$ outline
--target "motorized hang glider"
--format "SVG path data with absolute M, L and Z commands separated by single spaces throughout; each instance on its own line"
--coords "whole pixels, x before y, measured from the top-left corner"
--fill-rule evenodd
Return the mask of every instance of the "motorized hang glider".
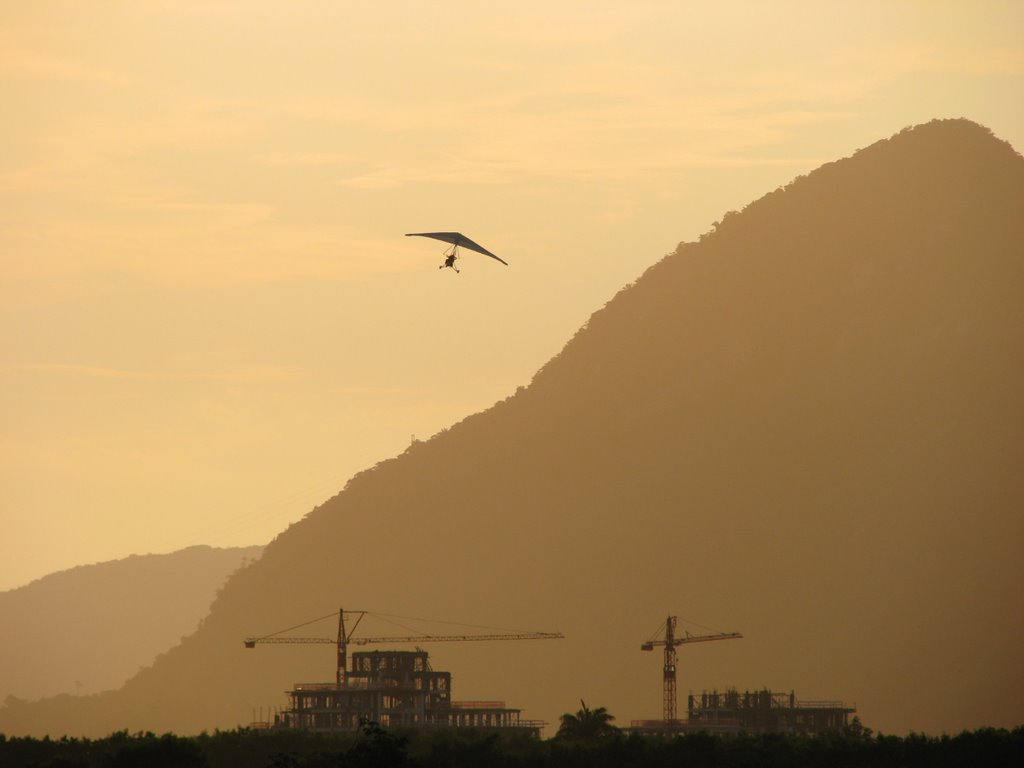
M 458 251 L 460 247 L 477 252 L 490 257 L 508 266 L 504 260 L 464 235 L 458 232 L 428 232 L 426 233 L 409 233 L 405 236 L 415 236 L 432 238 L 452 245 L 445 252 L 446 261 L 442 267 L 446 266 L 454 268 L 454 262 L 458 257 Z

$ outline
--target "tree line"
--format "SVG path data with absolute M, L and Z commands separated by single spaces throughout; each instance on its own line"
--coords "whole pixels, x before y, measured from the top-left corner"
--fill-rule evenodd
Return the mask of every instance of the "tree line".
M 718 735 L 694 733 L 667 738 L 624 733 L 610 725 L 610 716 L 601 708 L 583 710 L 562 720 L 558 735 L 545 741 L 522 733 L 461 729 L 395 732 L 368 722 L 359 734 L 327 734 L 307 732 L 241 729 L 189 736 L 118 732 L 101 739 L 6 737 L 0 733 L 0 766 L 7 768 L 547 768 L 724 768 L 755 766 L 769 768 L 896 768 L 1024 765 L 1024 725 L 1011 730 L 990 728 L 937 737 L 916 734 L 900 737 L 858 732 L 813 737 L 785 734 L 748 734 Z M 581 720 L 602 723 L 604 727 L 580 730 Z

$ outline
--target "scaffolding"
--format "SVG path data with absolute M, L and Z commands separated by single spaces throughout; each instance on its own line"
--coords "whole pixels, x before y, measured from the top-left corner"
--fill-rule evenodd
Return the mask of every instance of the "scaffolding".
M 753 733 L 764 732 L 796 733 L 811 735 L 842 731 L 848 724 L 849 715 L 856 712 L 856 707 L 840 701 L 802 701 L 797 699 L 794 692 L 783 693 L 766 690 L 740 692 L 734 688 L 722 692 L 714 691 L 688 696 L 688 725 L 706 730 L 740 730 Z
M 774 692 L 767 689 L 740 692 L 734 688 L 722 692 L 714 691 L 688 695 L 687 719 L 667 721 L 633 721 L 631 730 L 639 732 L 663 732 L 774 733 L 786 733 L 810 735 L 841 732 L 848 726 L 850 715 L 856 712 L 856 706 L 839 701 L 800 701 L 793 692 L 786 693 Z
M 452 701 L 451 696 L 451 672 L 433 670 L 426 651 L 376 650 L 352 653 L 352 669 L 345 674 L 342 682 L 297 684 L 288 692 L 289 708 L 277 716 L 275 723 L 278 727 L 318 731 L 354 731 L 370 721 L 387 728 L 454 728 L 517 729 L 537 735 L 545 723 L 520 719 L 520 709 L 506 707 L 503 701 Z

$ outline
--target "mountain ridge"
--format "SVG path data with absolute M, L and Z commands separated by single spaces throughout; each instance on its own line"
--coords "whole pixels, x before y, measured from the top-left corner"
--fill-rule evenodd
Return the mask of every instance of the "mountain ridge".
M 216 548 L 196 545 L 172 553 L 139 555 L 65 569 L 34 580 L 18 588 L 0 592 L 0 614 L 3 618 L 0 642 L 0 701 L 9 696 L 22 700 L 71 693 L 94 693 L 120 686 L 140 668 L 195 630 L 228 575 L 259 557 L 263 547 Z

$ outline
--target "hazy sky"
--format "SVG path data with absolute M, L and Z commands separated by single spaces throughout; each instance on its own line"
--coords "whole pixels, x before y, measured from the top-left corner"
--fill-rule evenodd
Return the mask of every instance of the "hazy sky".
M 355 473 L 515 391 L 614 293 L 683 240 L 694 240 L 718 218 L 821 164 L 934 117 L 969 117 L 1024 149 L 1024 3 L 932 0 L 543 2 L 192 0 L 9 0 L 0 11 L 0 590 L 72 565 L 189 546 L 263 543 L 340 488 Z M 467 253 L 460 274 L 437 270 L 444 244 L 401 236 L 408 231 L 462 230 L 511 264 Z

